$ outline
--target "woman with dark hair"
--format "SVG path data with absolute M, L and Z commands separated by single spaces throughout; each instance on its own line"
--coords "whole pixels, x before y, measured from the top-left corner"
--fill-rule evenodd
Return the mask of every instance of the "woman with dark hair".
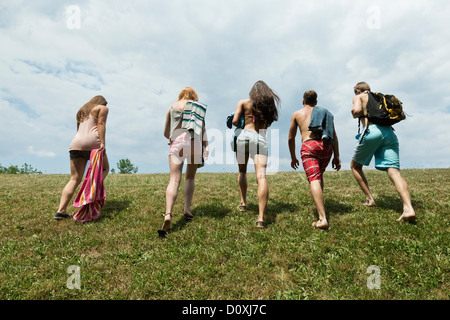
M 99 95 L 94 97 L 78 110 L 76 117 L 77 123 L 77 132 L 72 141 L 69 148 L 71 177 L 69 181 L 63 189 L 58 210 L 53 219 L 59 220 L 73 217 L 67 213 L 67 207 L 75 191 L 82 180 L 86 165 L 90 158 L 91 150 L 98 149 L 104 153 L 103 160 L 103 180 L 109 172 L 109 163 L 106 154 L 105 144 L 106 122 L 109 110 L 106 106 L 107 102 L 104 97 Z
M 280 102 L 279 98 L 265 82 L 261 81 L 257 81 L 253 86 L 249 94 L 249 99 L 240 100 L 237 105 L 232 122 L 234 126 L 238 126 L 240 117 L 244 116 L 244 128 L 236 134 L 238 136 L 236 142 L 236 155 L 239 168 L 239 173 L 238 180 L 240 191 L 241 201 L 239 207 L 240 211 L 246 211 L 247 181 L 247 168 L 249 156 L 253 159 L 255 167 L 258 189 L 259 214 L 256 223 L 257 228 L 264 228 L 265 224 L 264 220 L 267 207 L 268 195 L 269 192 L 266 177 L 266 171 L 268 156 L 268 149 L 266 137 L 266 133 L 267 129 L 273 122 L 278 120 L 278 112 L 277 107 Z
M 190 208 L 194 193 L 195 185 L 195 177 L 197 169 L 203 166 L 208 154 L 208 143 L 206 135 L 205 123 L 204 119 L 206 111 L 206 105 L 200 103 L 196 92 L 193 88 L 187 87 L 180 92 L 177 101 L 170 106 L 167 113 L 164 132 L 164 136 L 169 140 L 169 156 L 170 180 L 166 190 L 166 211 L 162 228 L 158 230 L 159 236 L 163 239 L 166 235 L 170 228 L 172 217 L 172 211 L 178 195 L 178 191 L 181 181 L 184 161 L 187 160 L 184 194 L 185 204 L 183 214 L 186 221 L 192 220 L 194 216 L 191 212 Z

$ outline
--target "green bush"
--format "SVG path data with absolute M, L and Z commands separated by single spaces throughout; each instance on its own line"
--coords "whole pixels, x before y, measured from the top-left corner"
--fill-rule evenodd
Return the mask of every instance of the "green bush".
M 24 163 L 20 169 L 17 165 L 11 165 L 8 167 L 3 167 L 0 163 L 0 174 L 42 174 L 42 172 L 34 168 L 30 165 L 26 163 L 25 164 Z

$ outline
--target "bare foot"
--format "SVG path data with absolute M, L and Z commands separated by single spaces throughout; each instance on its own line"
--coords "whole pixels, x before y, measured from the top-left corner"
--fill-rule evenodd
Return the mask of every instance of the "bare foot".
M 242 204 L 242 203 L 238 206 L 238 210 L 242 212 L 246 211 L 246 204 Z
M 260 220 L 256 221 L 256 227 L 259 229 L 264 229 L 265 227 L 265 222 Z
M 313 222 L 312 226 L 318 229 L 324 230 L 328 230 L 328 224 L 326 220 L 319 220 L 315 222 Z
M 194 216 L 189 210 L 185 210 L 183 214 L 184 214 L 184 217 L 186 221 L 191 221 L 194 217 Z
M 413 212 L 403 212 L 403 213 L 397 221 L 403 221 L 413 223 L 415 222 L 415 213 Z
M 372 200 L 366 200 L 363 204 L 364 206 L 371 207 L 375 207 L 376 205 L 375 206 L 375 202 L 372 198 Z
M 171 221 L 172 215 L 171 213 L 167 213 L 163 215 L 165 217 L 161 230 L 163 230 L 168 231 L 170 228 Z
M 162 227 L 162 229 L 157 230 L 158 233 L 160 238 L 165 238 L 170 228 L 171 221 L 172 215 L 171 213 L 167 213 L 162 215 L 165 217 Z

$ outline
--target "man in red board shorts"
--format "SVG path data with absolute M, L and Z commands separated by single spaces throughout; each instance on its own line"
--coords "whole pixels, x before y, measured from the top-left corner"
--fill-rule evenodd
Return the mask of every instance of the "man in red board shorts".
M 295 139 L 297 132 L 297 126 L 300 130 L 302 139 L 301 156 L 304 169 L 310 185 L 311 192 L 319 218 L 313 225 L 316 228 L 325 230 L 329 227 L 325 212 L 323 190 L 323 173 L 328 165 L 333 154 L 332 167 L 338 171 L 341 167 L 341 163 L 339 155 L 339 147 L 337 135 L 334 126 L 334 117 L 327 109 L 317 106 L 317 93 L 313 90 L 307 90 L 303 96 L 303 108 L 297 111 L 292 115 L 291 120 L 288 143 L 291 156 L 291 167 L 296 170 L 299 166 L 299 161 L 296 156 L 295 151 Z

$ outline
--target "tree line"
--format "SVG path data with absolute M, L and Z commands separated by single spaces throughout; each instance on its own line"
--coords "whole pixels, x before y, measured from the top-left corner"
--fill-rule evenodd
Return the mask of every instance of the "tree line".
M 34 168 L 30 164 L 24 163 L 20 168 L 16 165 L 10 165 L 9 167 L 5 167 L 0 164 L 0 174 L 42 174 L 42 172 Z M 132 174 L 138 172 L 138 167 L 132 164 L 129 159 L 121 159 L 117 164 L 118 174 Z M 112 174 L 116 173 L 116 171 L 113 167 L 111 170 Z
M 0 164 L 0 174 L 42 174 L 42 172 L 37 170 L 30 165 L 26 163 L 19 168 L 17 165 L 10 165 L 9 167 L 5 167 Z

